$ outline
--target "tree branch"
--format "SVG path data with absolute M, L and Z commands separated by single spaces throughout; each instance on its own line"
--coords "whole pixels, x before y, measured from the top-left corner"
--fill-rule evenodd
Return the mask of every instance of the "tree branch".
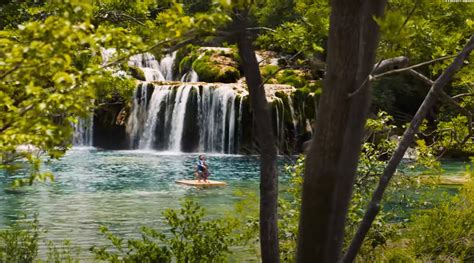
M 373 74 L 379 74 L 392 70 L 397 69 L 408 66 L 409 60 L 407 57 L 403 56 L 398 56 L 400 57 L 396 57 L 383 60 L 376 66 L 374 67 Z
M 474 96 L 474 93 L 461 93 L 463 94 L 459 94 L 452 97 L 452 99 L 456 99 L 467 96 Z
M 441 90 L 438 94 L 439 98 L 441 99 L 456 109 L 461 113 L 467 117 L 468 124 L 468 128 L 469 132 L 460 144 L 462 145 L 466 143 L 472 135 L 474 132 L 472 125 L 473 118 L 473 114 L 468 110 L 457 103 L 454 99 L 455 97 L 459 97 L 460 96 L 456 96 L 450 97 L 446 92 L 442 91 Z M 408 73 L 422 81 L 426 84 L 430 86 L 434 84 L 431 80 L 422 74 L 412 69 L 411 68 L 408 72 Z M 461 95 L 465 95 L 466 93 L 464 94 L 458 94 Z
M 438 78 L 433 84 L 430 89 L 422 104 L 413 118 L 396 149 L 390 159 L 373 194 L 363 219 L 347 251 L 342 260 L 344 263 L 353 262 L 374 220 L 381 208 L 380 204 L 384 193 L 407 149 L 412 142 L 415 135 L 418 131 L 420 125 L 430 109 L 435 103 L 439 93 L 451 80 L 456 73 L 463 65 L 465 60 L 474 48 L 474 34 L 469 40 L 463 49 L 455 58 L 451 64 Z
M 458 55 L 452 55 L 448 56 L 442 57 L 428 61 L 423 62 L 418 64 L 403 68 L 397 69 L 396 69 L 382 73 L 373 76 L 373 79 L 377 79 L 387 75 L 397 73 L 406 71 L 412 69 L 417 68 L 422 66 L 431 64 L 436 62 L 441 61 L 452 58 L 456 57 Z
M 355 91 L 351 92 L 348 96 L 348 98 L 350 98 L 357 94 L 365 85 L 368 81 L 372 81 L 373 79 L 373 74 L 378 73 L 387 72 L 385 71 L 391 70 L 395 68 L 403 67 L 407 65 L 409 61 L 407 57 L 402 56 L 398 56 L 400 57 L 389 58 L 391 59 L 380 60 L 374 67 L 372 71 L 363 82 Z
M 19 115 L 21 117 L 27 112 L 33 108 L 33 105 L 30 105 L 25 107 L 20 110 Z M 0 128 L 0 133 L 4 132 L 6 130 L 11 127 L 11 126 L 13 123 L 14 122 L 10 122 L 4 125 L 4 126 Z
M 452 106 L 465 115 L 469 118 L 472 119 L 473 114 L 469 111 L 457 103 L 453 98 L 448 95 L 445 91 L 441 90 L 437 94 L 440 99 Z M 422 81 L 426 84 L 431 87 L 434 83 L 434 82 L 422 74 L 412 69 L 411 69 L 406 72 L 413 76 Z
M 277 31 L 271 28 L 265 27 L 248 27 L 250 28 L 246 28 L 246 30 L 251 31 L 258 31 L 262 30 L 266 31 L 275 32 Z
M 5 78 L 7 76 L 15 71 L 19 68 L 20 68 L 20 67 L 23 62 L 17 62 L 14 67 L 9 70 L 5 71 L 1 76 L 0 74 L 0 80 Z

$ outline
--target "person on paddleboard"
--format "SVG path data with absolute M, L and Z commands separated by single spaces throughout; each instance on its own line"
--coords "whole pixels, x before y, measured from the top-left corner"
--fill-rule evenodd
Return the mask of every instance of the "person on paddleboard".
M 197 165 L 197 169 L 196 173 L 198 181 L 199 182 L 202 180 L 207 183 L 208 181 L 209 173 L 208 166 L 205 160 L 205 156 L 203 155 L 199 155 Z

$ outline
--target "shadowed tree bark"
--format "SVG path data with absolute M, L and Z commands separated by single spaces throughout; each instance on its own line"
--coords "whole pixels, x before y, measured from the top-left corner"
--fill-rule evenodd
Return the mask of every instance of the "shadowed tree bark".
M 302 205 L 298 239 L 297 262 L 337 262 L 340 258 L 344 232 L 344 226 L 357 166 L 367 113 L 370 101 L 370 82 L 368 78 L 374 67 L 375 53 L 378 42 L 378 27 L 373 18 L 375 16 L 380 17 L 383 13 L 386 1 L 370 1 L 356 0 L 352 1 L 332 0 L 331 5 L 330 29 L 329 33 L 326 75 L 324 81 L 324 86 L 318 110 L 318 119 L 316 132 L 307 153 L 302 196 Z
M 236 31 L 235 40 L 237 44 L 244 74 L 250 94 L 250 100 L 257 131 L 257 139 L 260 150 L 260 242 L 262 258 L 262 262 L 279 262 L 278 234 L 277 215 L 278 183 L 276 160 L 277 151 L 272 127 L 270 106 L 267 101 L 258 62 L 252 44 L 252 40 L 246 29 L 248 24 L 248 11 L 244 10 L 235 13 L 233 17 L 233 27 Z

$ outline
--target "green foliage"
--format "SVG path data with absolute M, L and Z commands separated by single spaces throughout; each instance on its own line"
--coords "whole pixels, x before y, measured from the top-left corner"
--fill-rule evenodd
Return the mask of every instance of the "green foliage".
M 218 262 L 224 261 L 230 252 L 229 247 L 234 244 L 236 240 L 232 233 L 235 227 L 233 220 L 204 220 L 204 209 L 200 207 L 197 203 L 190 201 L 185 201 L 182 205 L 182 209 L 176 210 L 168 209 L 163 214 L 166 220 L 166 224 L 168 228 L 166 232 L 160 232 L 145 226 L 142 230 L 142 238 L 129 240 L 125 243 L 123 239 L 111 233 L 106 227 L 102 227 L 101 231 L 113 245 L 112 250 L 105 247 L 93 247 L 92 250 L 98 259 L 113 262 Z
M 293 21 L 300 17 L 296 10 L 296 2 L 299 1 L 291 0 L 266 0 L 257 2 L 257 6 L 255 9 L 255 15 L 260 25 L 272 28 L 276 27 L 283 23 Z
M 47 260 L 46 258 L 45 262 L 50 263 L 64 263 L 62 262 L 71 263 L 78 263 L 80 262 L 79 257 L 80 251 L 76 248 L 73 247 L 70 241 L 66 240 L 61 246 L 58 246 L 51 241 L 49 241 L 47 245 L 48 247 L 47 256 Z M 40 259 L 39 262 L 43 262 Z
M 257 40 L 257 44 L 262 48 L 291 54 L 302 52 L 309 57 L 317 53 L 322 53 L 324 49 L 323 43 L 327 36 L 329 25 L 329 7 L 327 1 L 317 1 L 298 0 L 294 1 L 284 1 L 286 3 L 274 2 L 270 5 L 277 5 L 281 8 L 286 8 L 285 13 L 289 15 L 283 19 L 279 18 L 271 21 L 272 17 L 278 13 L 269 13 L 265 7 L 256 14 L 260 16 L 260 21 L 275 29 L 275 31 L 269 32 L 260 36 Z M 275 24 L 275 21 L 279 21 L 281 24 Z
M 433 58 L 439 57 L 454 53 L 462 45 L 461 41 L 472 34 L 472 29 L 467 26 L 468 21 L 474 16 L 474 7 L 466 3 L 446 3 L 442 1 L 433 1 L 425 0 L 411 1 L 398 0 L 390 2 L 386 13 L 383 18 L 375 18 L 381 27 L 381 34 L 382 36 L 379 53 L 383 57 L 390 57 L 404 55 L 410 58 L 412 62 L 419 62 Z
M 452 118 L 448 121 L 440 121 L 437 126 L 436 131 L 437 136 L 440 137 L 436 141 L 436 146 L 438 149 L 442 149 L 461 150 L 473 154 L 474 152 L 474 143 L 471 135 L 469 130 L 468 121 L 468 117 L 459 115 Z
M 113 78 L 110 72 L 103 68 L 99 59 L 100 47 L 111 47 L 122 46 L 130 48 L 139 42 L 139 38 L 129 35 L 122 29 L 96 27 L 90 23 L 90 5 L 74 2 L 46 5 L 42 9 L 33 7 L 30 11 L 33 15 L 42 12 L 52 14 L 43 20 L 36 20 L 19 25 L 17 29 L 0 31 L 0 55 L 5 58 L 0 65 L 0 106 L 2 113 L 0 120 L 0 146 L 1 160 L 0 169 L 12 169 L 19 165 L 15 160 L 22 159 L 29 161 L 20 165 L 29 163 L 30 179 L 20 181 L 20 183 L 32 183 L 35 178 L 44 179 L 50 177 L 50 174 L 43 174 L 39 172 L 41 154 L 45 154 L 51 158 L 59 158 L 70 145 L 73 131 L 72 125 L 79 118 L 88 116 L 92 110 L 96 92 L 102 88 L 104 83 L 110 83 Z M 30 150 L 20 150 L 19 146 L 30 145 Z M 113 84 L 119 84 L 115 79 Z
M 196 72 L 198 74 L 201 81 L 210 82 L 216 82 L 233 83 L 237 81 L 240 77 L 240 72 L 237 63 L 235 59 L 236 57 L 233 52 L 220 52 L 216 50 L 206 50 L 203 55 L 199 55 L 192 63 L 192 67 Z M 187 60 L 183 60 L 180 64 L 187 63 Z M 197 51 L 201 52 L 204 50 L 199 50 Z
M 38 252 L 38 247 L 39 233 L 37 216 L 36 215 L 32 221 L 24 220 L 14 225 L 9 229 L 0 230 L 0 262 L 32 262 L 36 259 Z
M 409 227 L 409 235 L 411 238 L 410 245 L 414 252 L 418 256 L 426 256 L 435 259 L 439 259 L 443 258 L 448 260 L 459 259 L 467 262 L 474 260 L 474 184 L 472 180 L 465 184 L 459 195 L 452 197 L 446 197 L 446 201 L 437 205 L 432 209 L 421 212 L 414 217 L 413 221 Z

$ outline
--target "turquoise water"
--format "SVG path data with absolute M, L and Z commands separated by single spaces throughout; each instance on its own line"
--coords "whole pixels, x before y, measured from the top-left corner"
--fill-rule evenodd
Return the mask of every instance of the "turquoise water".
M 92 149 L 72 149 L 66 156 L 47 165 L 48 169 L 55 174 L 55 183 L 40 183 L 14 191 L 4 190 L 12 181 L 2 176 L 0 180 L 0 227 L 7 226 L 16 221 L 21 213 L 31 214 L 38 213 L 40 226 L 49 232 L 42 234 L 44 239 L 60 242 L 66 239 L 71 240 L 73 245 L 81 247 L 84 252 L 92 245 L 101 244 L 107 241 L 98 233 L 99 225 L 106 225 L 112 231 L 125 237 L 137 237 L 141 226 L 161 227 L 163 218 L 160 214 L 167 208 L 177 208 L 183 198 L 192 198 L 205 207 L 211 217 L 220 217 L 233 210 L 236 202 L 249 195 L 258 194 L 259 166 L 259 156 L 217 155 L 206 155 L 211 173 L 211 179 L 226 181 L 229 186 L 223 187 L 202 189 L 175 184 L 175 180 L 186 178 L 192 179 L 198 154 L 178 154 L 138 151 L 100 151 Z M 279 163 L 283 168 L 284 159 L 280 157 Z
M 53 172 L 56 178 L 55 182 L 40 183 L 14 191 L 6 190 L 13 179 L 0 176 L 0 228 L 10 225 L 20 218 L 20 214 L 25 213 L 29 215 L 38 213 L 41 228 L 48 231 L 41 234 L 43 239 L 61 243 L 66 239 L 71 240 L 73 245 L 81 247 L 81 251 L 87 255 L 89 246 L 102 245 L 108 242 L 98 233 L 99 225 L 107 225 L 111 231 L 124 237 L 138 237 L 140 226 L 162 227 L 163 219 L 161 213 L 168 208 L 177 208 L 183 198 L 191 198 L 205 207 L 210 217 L 220 217 L 233 211 L 235 204 L 247 196 L 258 195 L 259 167 L 259 156 L 221 155 L 207 155 L 211 173 L 211 179 L 226 181 L 229 186 L 223 187 L 202 189 L 174 184 L 175 180 L 193 177 L 193 173 L 197 159 L 197 154 L 180 154 L 146 151 L 103 151 L 85 148 L 70 150 L 63 159 L 52 161 L 46 168 Z M 449 174 L 459 174 L 466 165 L 461 162 L 449 162 L 444 165 Z M 285 163 L 290 163 L 291 159 L 280 157 L 278 166 L 282 169 Z M 282 175 L 281 180 L 283 193 L 286 178 Z

